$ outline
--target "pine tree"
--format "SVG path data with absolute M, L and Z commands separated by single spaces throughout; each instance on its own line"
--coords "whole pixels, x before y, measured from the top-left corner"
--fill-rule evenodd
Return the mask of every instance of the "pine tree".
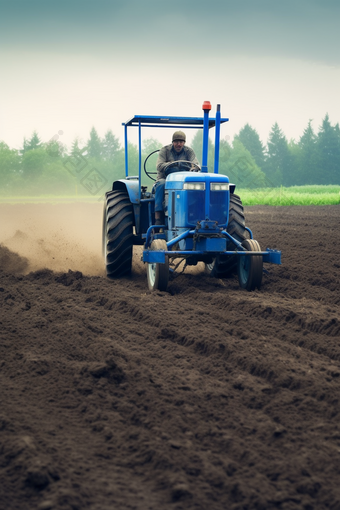
M 41 147 L 41 141 L 36 131 L 33 131 L 31 138 L 28 141 L 25 137 L 24 140 L 23 145 L 23 149 L 20 150 L 21 154 L 25 154 L 27 151 L 39 148 Z
M 317 138 L 314 132 L 311 124 L 312 120 L 310 119 L 307 126 L 304 131 L 298 143 L 300 150 L 299 173 L 297 181 L 297 185 L 312 184 L 318 184 L 318 169 L 317 146 Z
M 257 166 L 263 169 L 265 165 L 265 149 L 256 130 L 252 128 L 249 124 L 246 124 L 240 131 L 238 135 L 235 136 L 243 145 L 249 152 L 254 159 Z
M 221 141 L 220 154 L 220 167 L 219 172 L 228 176 L 231 182 L 242 188 L 252 188 L 263 187 L 265 184 L 265 175 L 257 165 L 254 159 L 248 150 L 243 145 L 238 138 L 235 137 L 233 142 L 232 149 L 226 141 Z
M 86 146 L 87 150 L 87 154 L 89 158 L 98 159 L 99 161 L 100 157 L 101 159 L 103 147 L 102 149 L 102 143 L 95 128 L 93 126 L 90 132 L 90 137 L 88 141 Z
M 340 184 L 340 134 L 339 125 L 332 127 L 327 113 L 322 122 L 318 136 L 317 142 L 318 164 L 319 168 L 318 173 L 319 180 L 318 184 Z
M 70 153 L 72 156 L 76 156 L 80 154 L 84 155 L 84 154 L 86 151 L 86 147 L 85 147 L 81 149 L 79 145 L 80 143 L 80 141 L 78 137 L 76 137 L 73 141 L 71 146 L 71 150 Z
M 120 143 L 118 138 L 114 135 L 113 134 L 111 130 L 108 130 L 105 134 L 104 138 L 102 142 L 102 155 L 104 159 L 108 161 L 112 161 L 120 148 Z
M 274 187 L 282 184 L 286 186 L 292 185 L 292 179 L 294 172 L 291 166 L 291 159 L 287 140 L 277 123 L 275 123 L 269 135 L 268 145 L 267 158 L 264 170 L 266 174 L 268 181 Z
M 290 156 L 291 168 L 294 169 L 294 173 L 291 177 L 289 185 L 291 186 L 296 185 L 301 185 L 305 184 L 303 176 L 302 153 L 302 149 L 299 144 L 299 143 L 292 139 L 288 142 L 288 147 Z

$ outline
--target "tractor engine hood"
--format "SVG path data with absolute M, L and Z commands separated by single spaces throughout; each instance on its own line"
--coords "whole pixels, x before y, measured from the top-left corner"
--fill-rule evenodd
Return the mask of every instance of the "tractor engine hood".
M 208 184 L 214 184 L 217 188 L 219 184 L 224 185 L 223 188 L 224 190 L 228 189 L 229 179 L 227 176 L 221 174 L 209 173 L 193 172 L 183 171 L 181 172 L 175 172 L 169 175 L 166 180 L 165 187 L 166 190 L 172 190 L 195 189 L 194 185 L 200 183 L 205 183 L 206 185 L 204 189 L 208 188 Z M 199 186 L 196 188 L 199 189 Z

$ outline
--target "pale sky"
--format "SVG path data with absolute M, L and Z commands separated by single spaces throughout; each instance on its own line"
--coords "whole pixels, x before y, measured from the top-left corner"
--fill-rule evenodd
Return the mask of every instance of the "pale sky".
M 247 123 L 257 130 L 265 144 L 272 125 L 277 122 L 287 137 L 298 140 L 311 118 L 316 132 L 327 112 L 333 124 L 340 122 L 340 2 L 332 0 L 113 0 L 0 0 L 0 138 L 13 148 L 21 148 L 24 137 L 29 138 L 35 129 L 43 141 L 47 141 L 62 130 L 59 140 L 69 146 L 76 136 L 86 142 L 92 125 L 102 137 L 109 128 L 123 141 L 122 123 L 135 115 L 157 115 L 202 116 L 202 101 L 210 100 L 214 116 L 218 103 L 223 116 L 231 119 L 221 130 L 221 136 L 232 138 Z M 146 128 L 142 133 L 145 138 L 154 137 L 165 143 L 171 136 L 168 130 L 153 131 Z

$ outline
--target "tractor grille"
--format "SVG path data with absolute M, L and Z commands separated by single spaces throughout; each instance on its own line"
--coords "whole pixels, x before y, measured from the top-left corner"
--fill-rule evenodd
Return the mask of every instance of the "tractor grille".
M 228 216 L 228 191 L 210 191 L 209 212 L 206 214 L 205 208 L 206 191 L 202 190 L 191 190 L 187 191 L 188 209 L 188 223 L 194 225 L 199 221 L 209 219 L 213 221 L 217 221 L 219 225 L 226 225 Z
M 210 191 L 210 202 L 209 219 L 213 221 L 217 221 L 219 225 L 224 225 L 227 223 L 228 213 L 228 191 Z
M 188 215 L 188 224 L 196 225 L 197 221 L 205 220 L 205 191 L 194 190 L 190 191 L 187 191 L 188 209 L 187 207 Z

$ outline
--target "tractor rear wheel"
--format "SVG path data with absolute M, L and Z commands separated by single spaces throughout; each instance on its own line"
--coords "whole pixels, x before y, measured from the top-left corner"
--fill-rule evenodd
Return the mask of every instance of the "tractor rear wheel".
M 234 194 L 230 194 L 229 215 L 229 221 L 226 231 L 237 240 L 242 243 L 244 240 L 249 238 L 249 233 L 246 229 L 244 212 L 241 200 L 239 196 Z M 237 272 L 237 263 L 238 259 L 236 255 L 218 255 L 210 264 L 206 264 L 206 273 L 213 277 L 222 278 L 226 278 Z M 227 251 L 233 251 L 236 247 L 231 241 L 227 241 Z
M 133 238 L 133 209 L 127 192 L 123 191 L 113 191 L 106 193 L 103 218 L 103 253 L 107 277 L 116 278 L 130 274 L 132 266 Z
M 165 291 L 167 290 L 168 283 L 169 277 L 169 263 L 168 256 L 166 255 L 164 264 L 160 263 L 148 263 L 147 268 L 147 278 L 149 290 L 154 291 L 154 290 Z M 166 241 L 161 239 L 157 239 L 152 241 L 150 249 L 153 250 L 167 250 Z
M 251 291 L 256 288 L 260 289 L 262 281 L 263 267 L 263 255 L 246 255 L 244 256 L 239 256 L 238 261 L 238 277 L 240 286 L 246 290 Z M 248 251 L 261 251 L 259 243 L 253 239 L 246 239 L 242 244 L 246 249 Z

